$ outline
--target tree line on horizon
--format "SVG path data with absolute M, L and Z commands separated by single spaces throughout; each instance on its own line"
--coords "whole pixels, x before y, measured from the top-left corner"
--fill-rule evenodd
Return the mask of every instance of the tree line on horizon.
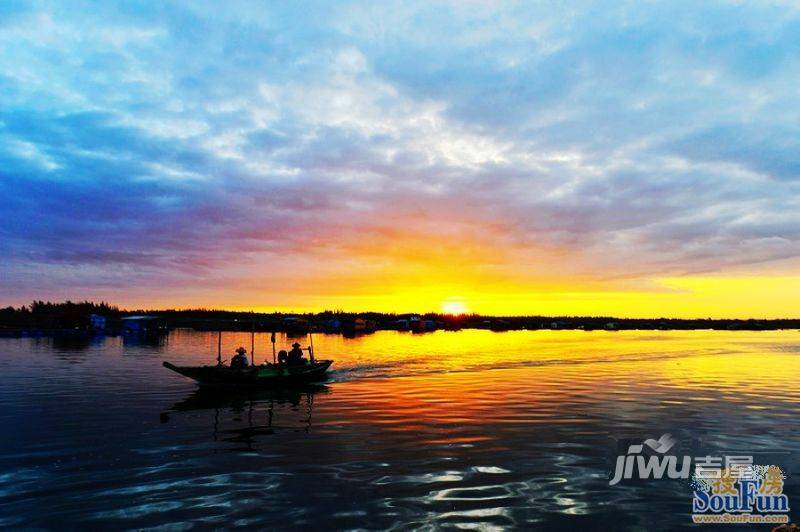
M 337 320 L 344 322 L 359 318 L 373 321 L 380 328 L 392 328 L 397 321 L 415 316 L 434 321 L 444 328 L 486 328 L 496 330 L 535 329 L 602 329 L 611 330 L 634 329 L 746 329 L 750 330 L 800 328 L 800 319 L 746 319 L 616 318 L 609 316 L 488 316 L 476 314 L 453 315 L 438 313 L 405 313 L 349 312 L 338 310 L 303 313 L 238 311 L 201 308 L 191 309 L 145 309 L 127 310 L 103 301 L 99 303 L 86 300 L 77 302 L 70 301 L 54 302 L 37 300 L 26 306 L 0 308 L 0 328 L 70 329 L 87 327 L 90 315 L 97 314 L 114 321 L 130 315 L 156 315 L 162 318 L 171 326 L 219 327 L 244 330 L 257 323 L 260 330 L 276 329 L 286 317 L 300 317 L 313 326 Z

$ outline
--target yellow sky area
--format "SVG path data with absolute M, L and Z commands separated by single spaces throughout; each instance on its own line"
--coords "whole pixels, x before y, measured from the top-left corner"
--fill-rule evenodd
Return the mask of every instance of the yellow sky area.
M 769 270 L 760 275 L 700 275 L 676 277 L 615 277 L 613 268 L 598 266 L 608 277 L 585 273 L 592 270 L 587 260 L 551 249 L 522 253 L 510 246 L 497 246 L 498 241 L 480 242 L 472 238 L 465 243 L 454 237 L 437 243 L 424 235 L 353 243 L 351 247 L 300 250 L 287 261 L 285 255 L 255 257 L 242 269 L 225 268 L 226 278 L 169 291 L 154 301 L 153 294 L 138 294 L 135 302 L 120 300 L 110 295 L 106 298 L 126 307 L 175 308 L 210 308 L 259 311 L 306 312 L 329 310 L 395 312 L 472 312 L 487 315 L 592 315 L 651 318 L 664 317 L 693 318 L 800 318 L 800 277 Z M 782 271 L 794 271 L 787 264 Z
M 300 312 L 339 309 L 348 311 L 413 312 L 463 311 L 489 315 L 600 315 L 623 317 L 737 318 L 769 318 L 800 317 L 800 277 L 723 277 L 701 276 L 657 279 L 646 284 L 647 288 L 634 290 L 600 289 L 594 283 L 591 288 L 570 290 L 562 283 L 552 286 L 514 286 L 497 283 L 482 287 L 470 282 L 458 284 L 454 270 L 453 279 L 439 283 L 385 286 L 381 289 L 370 283 L 364 283 L 362 291 L 351 285 L 351 294 L 317 284 L 318 292 L 304 290 L 300 293 L 267 293 L 262 297 L 248 298 L 248 304 L 233 304 L 224 298 L 208 306 L 261 311 L 279 310 Z M 261 298 L 266 304 L 256 303 Z
M 434 240 L 424 233 L 352 243 L 348 253 L 326 257 L 301 274 L 305 281 L 281 283 L 292 288 L 285 293 L 265 290 L 272 298 L 246 304 L 242 308 L 312 311 L 327 309 L 354 311 L 372 310 L 383 312 L 472 312 L 488 315 L 599 315 L 624 317 L 743 318 L 772 318 L 800 316 L 800 277 L 772 272 L 756 275 L 741 272 L 734 275 L 700 275 L 676 277 L 624 278 L 607 269 L 608 280 L 585 272 L 592 271 L 588 258 L 553 248 L 517 248 L 494 235 L 488 239 L 455 235 L 452 239 Z M 289 277 L 302 273 L 294 268 Z

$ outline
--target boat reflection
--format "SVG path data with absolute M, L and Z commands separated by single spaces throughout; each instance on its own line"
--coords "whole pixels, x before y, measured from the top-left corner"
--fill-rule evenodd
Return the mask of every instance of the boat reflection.
M 319 394 L 328 394 L 328 386 L 317 384 L 304 385 L 284 388 L 239 390 L 200 388 L 161 414 L 161 423 L 168 423 L 173 416 L 189 412 L 207 413 L 211 415 L 212 437 L 215 442 L 227 442 L 243 445 L 249 450 L 253 450 L 258 438 L 284 431 L 293 432 L 310 432 L 312 425 L 312 415 L 315 396 Z
M 154 348 L 159 352 L 163 352 L 167 347 L 169 335 L 162 333 L 164 332 L 152 333 L 147 333 L 143 332 L 137 333 L 129 333 L 131 332 L 122 335 L 122 340 L 124 348 Z

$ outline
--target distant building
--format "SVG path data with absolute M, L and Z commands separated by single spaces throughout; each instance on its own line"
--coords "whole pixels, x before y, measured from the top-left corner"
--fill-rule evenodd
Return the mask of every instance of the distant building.
M 123 331 L 126 333 L 133 334 L 145 333 L 149 334 L 163 332 L 167 330 L 165 321 L 161 318 L 156 316 L 137 315 L 121 318 Z
M 287 333 L 294 334 L 298 334 L 302 335 L 309 332 L 309 325 L 306 319 L 295 316 L 288 316 L 283 319 L 283 325 L 284 329 Z
M 433 320 L 427 319 L 423 319 L 418 316 L 411 316 L 408 320 L 408 325 L 410 330 L 414 332 L 422 332 L 433 331 L 437 329 L 437 323 Z
M 89 317 L 89 321 L 91 329 L 101 331 L 106 329 L 107 321 L 106 317 L 98 314 L 91 314 Z
M 399 319 L 395 321 L 394 320 L 393 325 L 395 329 L 401 331 L 405 331 L 409 330 L 409 320 L 405 319 Z
M 358 317 L 351 320 L 347 320 L 342 323 L 342 330 L 347 334 L 357 334 L 370 333 L 375 331 L 377 327 L 377 322 Z
M 322 325 L 322 329 L 324 332 L 331 333 L 339 332 L 342 328 L 342 324 L 341 320 L 335 319 L 325 321 Z

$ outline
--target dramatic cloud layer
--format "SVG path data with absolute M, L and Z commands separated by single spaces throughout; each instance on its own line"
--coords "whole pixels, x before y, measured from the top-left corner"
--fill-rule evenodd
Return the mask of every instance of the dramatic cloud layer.
M 523 298 L 514 308 L 537 311 L 535 298 L 567 302 L 558 310 L 615 310 L 615 293 L 691 292 L 675 278 L 793 275 L 800 252 L 800 39 L 800 12 L 789 3 L 590 3 L 568 6 L 448 2 L 392 3 L 153 3 L 5 2 L 0 7 L 0 289 L 1 301 L 18 304 L 34 297 L 104 297 L 121 303 L 314 308 L 323 307 L 402 308 L 450 297 L 472 298 L 474 309 L 488 308 L 488 299 Z M 581 307 L 580 299 L 604 300 L 604 305 Z

